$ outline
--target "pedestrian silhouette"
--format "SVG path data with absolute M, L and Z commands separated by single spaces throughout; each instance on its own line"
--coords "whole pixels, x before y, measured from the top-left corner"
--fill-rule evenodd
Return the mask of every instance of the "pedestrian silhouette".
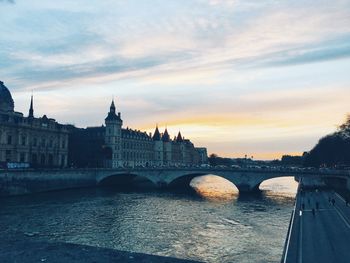
M 334 207 L 335 203 L 335 199 L 332 199 L 332 204 Z
M 302 210 L 306 209 L 305 208 L 305 204 L 303 202 L 302 206 Z
M 316 209 L 312 208 L 312 213 L 314 217 L 315 215 L 315 210 Z

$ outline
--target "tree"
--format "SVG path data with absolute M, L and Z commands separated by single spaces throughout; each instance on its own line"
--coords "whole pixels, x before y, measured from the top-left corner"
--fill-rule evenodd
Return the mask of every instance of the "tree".
M 338 128 L 340 132 L 344 132 L 349 133 L 350 131 L 350 114 L 348 114 L 346 118 L 345 124 L 344 122 L 343 124 L 338 127 L 340 128 Z
M 321 138 L 314 148 L 307 154 L 304 155 L 304 165 L 318 167 L 324 165 L 328 166 L 345 165 L 350 165 L 350 115 L 348 115 L 346 119 L 345 123 L 339 126 L 338 130 L 334 133 Z
M 218 165 L 217 163 L 218 155 L 213 153 L 208 157 L 209 164 L 212 166 L 214 166 Z
M 213 153 L 213 154 L 210 155 L 208 159 L 210 165 L 212 166 L 223 165 L 228 166 L 232 165 L 233 162 L 232 159 L 228 158 L 219 157 L 218 155 Z

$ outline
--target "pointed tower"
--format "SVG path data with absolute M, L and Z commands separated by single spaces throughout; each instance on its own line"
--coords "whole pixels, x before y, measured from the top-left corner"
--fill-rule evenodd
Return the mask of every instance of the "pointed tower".
M 160 141 L 161 140 L 161 136 L 158 128 L 158 126 L 157 124 L 153 137 L 151 138 L 155 141 Z
M 179 158 L 182 164 L 184 164 L 186 162 L 186 158 L 187 154 L 186 149 L 185 136 L 184 138 L 179 130 L 179 132 L 177 138 L 177 142 L 180 146 L 180 156 Z
M 34 114 L 33 103 L 33 95 L 31 95 L 31 99 L 29 112 L 28 117 L 30 118 L 34 118 Z
M 177 136 L 176 142 L 180 143 L 184 141 L 183 140 L 180 130 Z
M 159 166 L 163 166 L 163 142 L 161 139 L 161 135 L 158 128 L 158 125 L 156 125 L 156 128 L 154 134 L 152 138 L 154 143 L 154 165 Z
M 167 129 L 168 128 L 166 128 L 162 137 L 162 141 L 165 142 L 169 142 L 170 141 L 170 137 L 168 132 Z
M 167 166 L 172 165 L 172 142 L 170 138 L 169 134 L 166 128 L 162 137 L 163 145 L 163 164 Z
M 106 161 L 106 166 L 112 168 L 123 167 L 122 156 L 122 127 L 123 122 L 119 111 L 116 115 L 116 108 L 113 99 L 107 116 L 105 119 L 106 130 L 105 133 L 105 143 L 106 147 L 110 148 L 111 152 L 111 159 Z

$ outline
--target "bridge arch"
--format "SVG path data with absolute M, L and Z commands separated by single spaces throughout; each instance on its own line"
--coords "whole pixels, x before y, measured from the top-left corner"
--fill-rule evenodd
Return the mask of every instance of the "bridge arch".
M 218 172 L 191 172 L 179 176 L 170 182 L 169 182 L 168 186 L 171 188 L 185 187 L 190 188 L 190 182 L 195 178 L 201 176 L 210 175 L 217 176 L 221 178 L 225 179 L 230 182 L 241 192 L 247 191 L 251 191 L 253 189 L 249 189 L 242 184 L 239 183 L 238 180 L 235 180 L 230 176 L 224 173 L 225 174 Z M 247 188 L 248 190 L 245 189 Z
M 249 172 L 217 170 L 211 171 L 190 171 L 186 173 L 179 174 L 173 178 L 168 182 L 168 187 L 187 187 L 193 178 L 200 176 L 207 175 L 213 175 L 218 176 L 227 180 L 234 184 L 240 192 L 245 192 L 260 191 L 260 186 L 264 181 L 275 178 L 289 177 L 293 177 L 293 175 L 281 173 L 273 173 L 253 172 Z
M 295 179 L 295 177 L 293 176 L 278 176 L 262 181 L 259 185 L 259 189 L 263 191 L 283 192 L 287 192 L 291 194 L 293 194 L 297 191 L 298 183 Z
M 168 187 L 172 188 L 185 187 L 187 186 L 190 187 L 190 182 L 196 177 L 207 175 L 210 175 L 206 173 L 190 173 L 188 174 L 184 174 L 180 176 L 179 176 L 173 180 L 169 182 Z

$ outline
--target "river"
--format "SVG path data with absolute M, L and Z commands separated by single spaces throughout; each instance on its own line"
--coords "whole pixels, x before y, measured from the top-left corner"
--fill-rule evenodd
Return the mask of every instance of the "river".
M 218 187 L 213 192 L 214 178 L 203 177 L 191 182 L 199 194 L 181 193 L 162 191 L 119 191 L 98 188 L 69 190 L 5 198 L 0 199 L 0 226 L 2 239 L 18 239 L 26 237 L 35 240 L 66 242 L 136 252 L 209 262 L 280 262 L 297 186 L 292 177 L 269 180 L 261 186 L 262 192 L 258 195 L 240 195 L 236 192 L 224 190 L 222 196 L 216 192 L 225 188 L 222 181 L 217 183 Z

